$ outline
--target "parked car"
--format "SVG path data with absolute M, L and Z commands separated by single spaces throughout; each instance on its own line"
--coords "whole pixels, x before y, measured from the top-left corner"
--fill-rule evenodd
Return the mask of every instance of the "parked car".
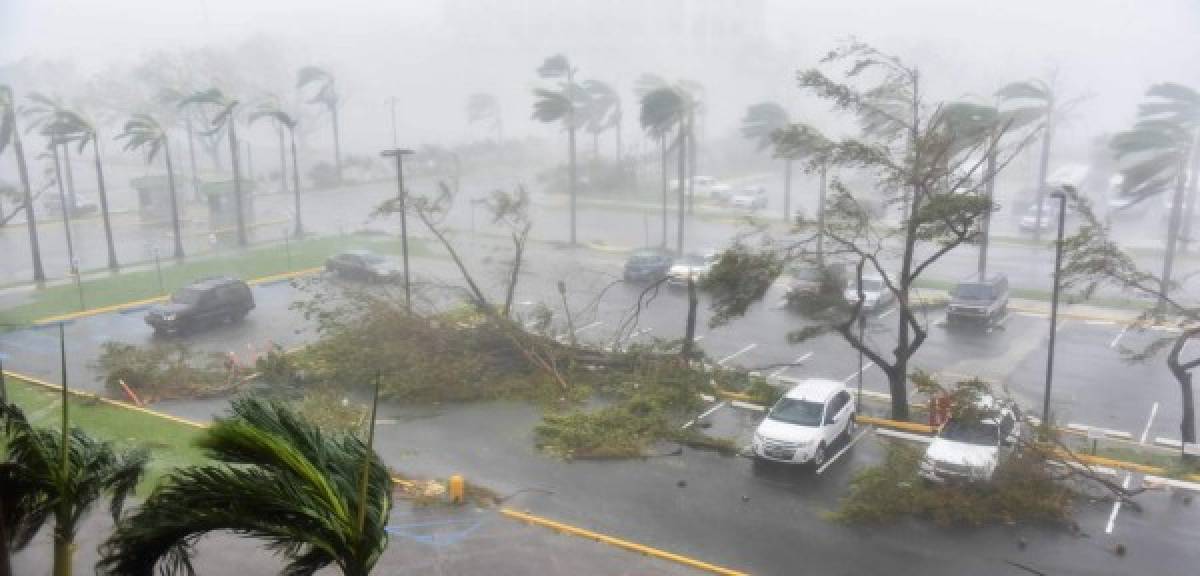
M 948 325 L 971 323 L 982 325 L 987 325 L 1003 317 L 1007 312 L 1010 291 L 1007 277 L 1001 273 L 981 281 L 967 281 L 959 282 L 952 291 L 947 314 Z
M 936 436 L 927 448 L 919 466 L 919 474 L 929 481 L 941 483 L 952 481 L 983 482 L 990 481 L 999 463 L 1014 452 L 1021 433 L 1018 409 L 1012 403 L 1000 402 L 990 396 L 984 396 L 979 400 L 978 409 L 983 416 L 976 422 L 962 421 L 952 417 L 940 427 Z
M 853 433 L 856 407 L 853 397 L 842 382 L 823 379 L 807 379 L 794 386 L 771 408 L 754 433 L 751 449 L 755 459 L 791 463 L 810 463 L 818 467 L 825 463 L 828 448 L 840 437 Z
M 670 287 L 686 287 L 689 275 L 693 278 L 695 282 L 699 283 L 705 279 L 719 258 L 719 253 L 712 251 L 702 254 L 686 254 L 682 259 L 671 266 L 667 274 L 667 282 Z
M 862 311 L 867 312 L 873 312 L 884 308 L 891 303 L 893 296 L 892 292 L 888 289 L 883 281 L 882 277 L 864 274 L 861 280 L 863 299 Z M 855 304 L 859 299 L 858 281 L 848 282 L 843 294 L 848 304 Z
M 670 252 L 658 249 L 647 248 L 638 250 L 631 254 L 624 265 L 624 280 L 630 282 L 648 282 L 662 279 L 668 272 L 673 264 L 674 258 Z
M 1039 224 L 1037 209 L 1037 202 L 1033 203 L 1026 211 L 1020 221 L 1020 230 L 1031 231 L 1036 229 L 1047 230 L 1054 229 L 1057 225 L 1059 205 L 1059 200 L 1048 198 L 1043 200 L 1042 207 L 1041 219 Z
M 843 293 L 845 285 L 845 266 L 840 263 L 833 263 L 826 265 L 823 269 L 815 264 L 804 264 L 795 266 L 788 269 L 791 279 L 785 292 L 785 298 L 788 304 L 794 306 L 798 304 L 800 299 L 806 296 L 815 294 L 822 289 L 822 281 L 833 281 L 836 285 L 837 293 Z
M 252 291 L 246 283 L 239 279 L 228 277 L 214 277 L 196 281 L 174 292 L 167 303 L 152 307 L 144 318 L 145 322 L 154 328 L 156 335 L 179 334 L 224 322 L 236 322 L 242 320 L 255 306 Z
M 366 250 L 350 250 L 335 255 L 327 259 L 325 267 L 328 271 L 344 278 L 369 281 L 384 282 L 399 281 L 403 276 L 403 269 L 401 264 L 394 259 L 385 257 Z
M 765 191 L 762 187 L 751 186 L 745 188 L 738 193 L 732 196 L 730 203 L 732 207 L 740 209 L 751 210 L 755 210 L 767 207 L 767 199 Z

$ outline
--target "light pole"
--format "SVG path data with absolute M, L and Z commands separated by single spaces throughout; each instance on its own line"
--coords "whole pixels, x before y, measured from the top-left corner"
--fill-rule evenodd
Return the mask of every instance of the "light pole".
M 407 236 L 406 209 L 406 192 L 403 182 L 403 156 L 413 154 L 411 149 L 394 148 L 382 151 L 382 157 L 394 157 L 396 161 L 398 188 L 398 197 L 401 228 L 404 287 L 406 312 L 411 313 L 411 286 L 409 268 L 409 258 Z
M 1067 185 L 1048 194 L 1050 198 L 1055 198 L 1059 200 L 1058 228 L 1057 233 L 1055 265 L 1053 283 L 1051 314 L 1043 408 L 1043 431 L 1047 430 L 1050 425 L 1050 408 L 1053 374 L 1058 304 L 1059 300 L 1061 265 L 1065 220 L 1067 195 L 1070 189 Z

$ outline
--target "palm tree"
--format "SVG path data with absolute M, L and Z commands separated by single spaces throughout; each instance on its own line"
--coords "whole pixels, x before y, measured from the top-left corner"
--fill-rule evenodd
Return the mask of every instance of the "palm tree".
M 22 109 L 22 114 L 29 122 L 26 127 L 26 133 L 36 129 L 46 140 L 48 157 L 53 161 L 54 177 L 59 193 L 59 203 L 63 219 L 70 273 L 77 274 L 79 264 L 75 256 L 71 225 L 71 214 L 78 205 L 75 193 L 70 162 L 70 142 L 62 124 L 57 121 L 61 110 L 65 110 L 65 106 L 57 99 L 35 92 L 28 96 L 30 104 Z
M 244 398 L 233 402 L 231 417 L 217 420 L 197 442 L 218 464 L 179 469 L 169 475 L 135 515 L 122 522 L 101 551 L 103 556 L 97 567 L 99 573 L 144 576 L 190 572 L 191 545 L 198 538 L 212 531 L 230 531 L 263 540 L 289 561 L 284 574 L 307 575 L 334 563 L 348 576 L 368 575 L 387 545 L 386 525 L 391 505 L 391 478 L 370 444 L 352 435 L 329 435 L 281 405 L 254 398 Z
M 774 102 L 767 101 L 758 103 L 749 107 L 742 121 L 741 131 L 743 136 L 756 142 L 759 152 L 769 147 L 774 148 L 775 136 L 791 123 L 788 113 L 782 106 Z M 784 221 L 792 221 L 791 196 L 792 157 L 782 156 L 776 148 L 775 155 L 784 159 Z
M 0 155 L 8 145 L 12 144 L 22 188 L 23 198 L 22 202 L 28 229 L 34 280 L 39 285 L 45 282 L 45 276 L 41 258 L 39 240 L 37 232 L 33 198 L 23 145 L 16 124 L 16 103 L 12 89 L 6 85 L 0 85 Z
M 339 184 L 342 180 L 342 167 L 340 149 L 340 129 L 338 113 L 339 98 L 336 89 L 334 77 L 325 69 L 314 66 L 307 66 L 298 70 L 297 79 L 297 89 L 303 89 L 312 83 L 318 86 L 316 93 L 308 102 L 324 105 L 330 113 L 333 133 L 336 176 Z
M 194 143 L 195 138 L 193 120 L 194 112 L 183 113 L 183 125 L 186 132 L 192 194 L 194 200 L 199 200 L 200 194 Z M 170 87 L 161 88 L 156 97 L 157 103 L 177 109 L 179 103 L 193 92 L 180 90 Z
M 135 114 L 126 123 L 122 132 L 116 139 L 126 139 L 125 150 L 144 149 L 146 153 L 146 161 L 151 163 L 161 149 L 165 160 L 171 208 L 171 218 L 174 241 L 174 259 L 184 259 L 184 252 L 180 224 L 179 210 L 172 158 L 167 133 L 155 118 L 147 114 Z
M 676 249 L 678 253 L 683 254 L 684 236 L 686 162 L 686 157 L 689 111 L 688 99 L 677 88 L 664 86 L 646 93 L 641 99 L 640 121 L 643 128 L 649 133 L 658 135 L 665 140 L 666 134 L 673 130 L 676 134 L 674 146 L 678 153 L 678 216 Z
M 557 90 L 537 88 L 534 92 L 537 99 L 534 103 L 533 118 L 546 124 L 558 122 L 562 124 L 568 135 L 568 191 L 570 199 L 570 245 L 576 245 L 577 197 L 576 130 L 586 119 L 580 112 L 585 94 L 574 80 L 576 71 L 565 56 L 558 54 L 547 58 L 537 70 L 538 75 L 545 79 L 562 79 Z
M 643 109 L 643 117 L 638 118 L 643 128 L 651 139 L 658 141 L 660 150 L 661 202 L 661 240 L 660 245 L 663 249 L 667 246 L 668 230 L 668 183 L 667 152 L 666 137 L 671 127 L 655 119 L 651 119 L 651 124 L 647 125 L 645 122 Z M 644 74 L 636 81 L 634 91 L 640 102 L 650 93 L 667 85 L 666 81 L 657 75 L 649 74 Z
M 1158 310 L 1162 310 L 1171 285 L 1175 255 L 1179 238 L 1185 192 L 1189 175 L 1188 162 L 1192 155 L 1200 129 L 1200 93 L 1191 88 L 1176 83 L 1165 83 L 1152 86 L 1147 92 L 1148 100 L 1140 106 L 1138 120 L 1130 130 L 1116 134 L 1109 143 L 1120 163 L 1123 177 L 1122 194 L 1132 198 L 1137 202 L 1172 189 L 1172 198 L 1163 268 L 1160 283 Z
M 298 121 L 292 116 L 283 111 L 275 100 L 268 100 L 261 103 L 250 115 L 248 119 L 251 124 L 263 118 L 272 118 L 280 128 L 286 128 L 289 135 L 292 160 L 294 195 L 295 226 L 294 235 L 301 238 L 304 234 L 301 214 L 300 191 L 300 183 L 298 171 L 298 160 L 295 141 L 295 129 Z
M 237 99 L 227 96 L 219 88 L 211 88 L 204 91 L 199 91 L 179 101 L 177 106 L 182 109 L 190 106 L 215 108 L 217 111 L 210 121 L 210 128 L 203 133 L 214 134 L 223 129 L 227 129 L 233 176 L 236 220 L 239 246 L 244 246 L 248 244 L 245 222 L 240 170 L 240 155 L 236 130 L 235 113 L 239 103 Z
M 470 95 L 466 104 L 468 124 L 485 123 L 494 132 L 498 144 L 503 141 L 503 123 L 499 103 L 494 95 L 480 92 Z
M 616 163 L 620 162 L 622 110 L 620 96 L 609 84 L 596 80 L 588 80 L 582 83 L 582 88 L 587 98 L 587 118 L 586 125 L 587 129 L 593 136 L 593 157 L 598 156 L 598 138 L 601 133 L 610 129 L 615 129 L 616 147 Z
M 81 520 L 102 496 L 110 495 L 110 509 L 115 522 L 119 520 L 126 497 L 133 493 L 144 472 L 148 454 L 142 450 L 119 453 L 108 443 L 97 441 L 79 429 L 69 427 L 65 379 L 62 402 L 62 429 L 58 431 L 33 427 L 15 405 L 0 404 L 0 418 L 4 419 L 6 452 L 0 481 L 8 484 L 3 497 L 5 520 L 17 520 L 6 527 L 15 528 L 0 545 L 0 562 L 4 562 L 9 546 L 18 550 L 28 543 L 49 517 L 54 517 L 53 572 L 54 576 L 71 576 L 73 568 L 74 541 Z M 14 488 L 18 491 L 11 494 L 7 488 Z

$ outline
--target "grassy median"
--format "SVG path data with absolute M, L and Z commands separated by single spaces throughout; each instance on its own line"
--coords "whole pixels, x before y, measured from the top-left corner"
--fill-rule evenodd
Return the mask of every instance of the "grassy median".
M 126 271 L 108 276 L 86 279 L 79 285 L 71 284 L 55 285 L 33 292 L 26 303 L 0 311 L 0 324 L 23 324 L 52 316 L 162 296 L 198 278 L 220 275 L 228 275 L 248 280 L 322 265 L 329 256 L 343 250 L 363 248 L 386 254 L 399 254 L 401 244 L 390 236 L 357 234 L 355 235 L 320 237 L 283 244 L 277 244 L 186 260 L 178 264 L 164 259 L 161 271 L 161 286 L 157 270 L 152 267 Z M 410 255 L 419 256 L 428 254 L 427 246 L 418 239 L 409 239 Z

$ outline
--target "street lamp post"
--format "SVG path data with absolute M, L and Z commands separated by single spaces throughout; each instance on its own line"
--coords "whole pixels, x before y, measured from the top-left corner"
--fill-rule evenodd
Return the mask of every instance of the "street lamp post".
M 407 236 L 406 207 L 406 192 L 403 181 L 403 156 L 414 153 L 411 149 L 393 148 L 382 152 L 383 157 L 394 157 L 396 161 L 398 188 L 398 197 L 401 228 L 404 286 L 406 310 L 410 315 L 412 311 L 411 302 L 411 285 L 409 269 L 409 256 Z
M 1043 428 L 1047 429 L 1050 424 L 1050 408 L 1053 374 L 1054 358 L 1060 286 L 1061 266 L 1066 208 L 1067 190 L 1065 186 L 1061 189 L 1056 190 L 1048 196 L 1059 199 L 1058 228 L 1057 232 L 1055 266 L 1054 273 L 1050 325 L 1043 409 L 1042 415 L 1043 421 Z

